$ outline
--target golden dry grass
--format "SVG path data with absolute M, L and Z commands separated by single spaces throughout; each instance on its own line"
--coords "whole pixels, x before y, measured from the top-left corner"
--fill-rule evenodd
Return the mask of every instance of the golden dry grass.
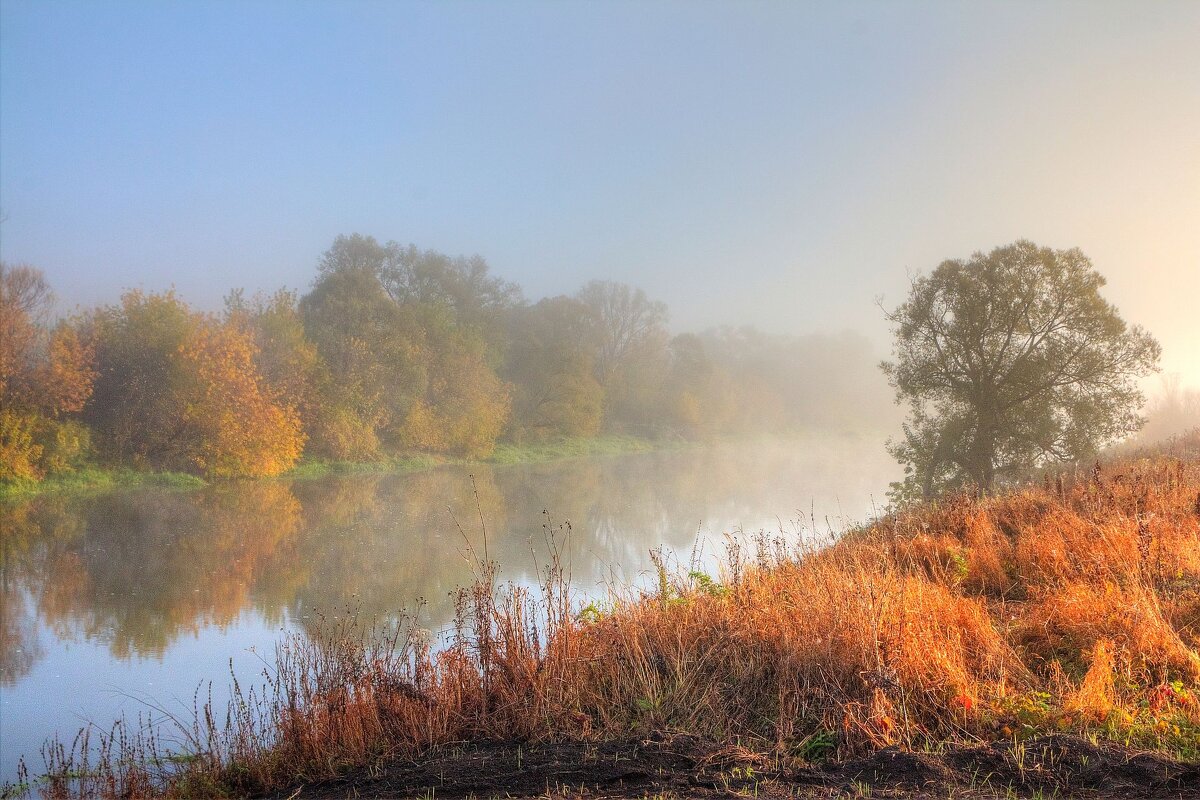
M 108 794 L 153 784 L 175 795 L 254 791 L 324 776 L 450 742 L 620 738 L 655 730 L 681 731 L 795 758 L 854 755 L 892 744 L 923 750 L 948 741 L 985 740 L 1067 730 L 1200 759 L 1200 459 L 1155 456 L 1046 478 L 1044 483 L 985 500 L 963 495 L 891 515 L 822 549 L 799 551 L 765 541 L 750 560 L 734 548 L 720 577 L 662 575 L 658 591 L 614 598 L 601 610 L 572 608 L 564 576 L 552 564 L 540 593 L 495 585 L 493 568 L 483 564 L 478 584 L 461 592 L 455 640 L 440 650 L 412 632 L 365 640 L 345 628 L 318 642 L 297 640 L 281 649 L 275 682 L 266 697 L 238 696 L 226 724 L 202 713 L 193 731 L 195 758 L 166 766 L 143 740 L 140 759 L 114 758 L 102 780 L 81 780 L 76 759 L 66 751 L 52 760 L 46 792 Z

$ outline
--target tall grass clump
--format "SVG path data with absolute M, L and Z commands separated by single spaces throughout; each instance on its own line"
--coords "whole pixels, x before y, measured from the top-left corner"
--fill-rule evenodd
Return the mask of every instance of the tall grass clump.
M 749 547 L 732 542 L 720 575 L 673 572 L 656 559 L 660 579 L 653 590 L 625 590 L 582 610 L 557 559 L 544 568 L 539 589 L 500 584 L 486 556 L 478 562 L 478 581 L 458 594 L 455 629 L 441 647 L 415 621 L 366 636 L 349 623 L 281 645 L 265 691 L 236 693 L 228 713 L 201 708 L 183 756 L 164 760 L 142 737 L 128 736 L 105 752 L 106 778 L 93 794 L 139 786 L 176 796 L 261 792 L 421 753 L 447 743 L 619 739 L 658 731 L 683 732 L 758 748 L 788 758 L 847 757 L 891 745 L 922 749 L 958 742 L 1029 737 L 1050 731 L 1068 731 L 1200 760 L 1200 459 L 1155 456 L 1047 475 L 1042 483 L 983 500 L 966 493 L 889 515 L 822 547 L 792 545 L 763 537 Z M 47 795 L 66 786 L 87 795 L 77 749 L 51 751 Z

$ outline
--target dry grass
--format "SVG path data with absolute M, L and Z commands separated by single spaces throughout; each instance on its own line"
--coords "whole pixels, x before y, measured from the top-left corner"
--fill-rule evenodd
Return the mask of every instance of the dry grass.
M 497 584 L 491 565 L 481 565 L 480 581 L 459 595 L 457 633 L 449 646 L 436 650 L 414 625 L 364 638 L 351 626 L 329 631 L 323 642 L 296 639 L 280 649 L 277 669 L 266 695 L 239 694 L 227 717 L 202 708 L 191 733 L 190 759 L 162 760 L 152 741 L 107 739 L 103 766 L 82 763 L 79 748 L 50 751 L 45 795 L 136 795 L 152 786 L 171 795 L 239 794 L 266 790 L 454 742 L 617 738 L 651 730 L 682 731 L 799 759 L 860 754 L 891 744 L 924 750 L 948 741 L 992 740 L 1066 729 L 1200 760 L 1200 458 L 1141 458 L 1046 479 L 1045 483 L 984 501 L 963 495 L 888 517 L 821 550 L 799 551 L 765 540 L 750 559 L 733 546 L 721 576 L 662 574 L 658 591 L 613 598 L 603 610 L 572 608 L 563 574 L 552 563 L 539 593 Z

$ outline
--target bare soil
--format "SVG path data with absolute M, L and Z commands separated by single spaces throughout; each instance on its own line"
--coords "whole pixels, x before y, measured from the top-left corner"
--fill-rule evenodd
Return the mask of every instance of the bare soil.
M 488 798 L 493 797 L 583 797 L 598 798 L 691 797 L 830 798 L 834 797 L 913 798 L 1071 797 L 1090 798 L 1200 798 L 1200 764 L 1181 763 L 1158 754 L 1136 752 L 1113 744 L 1095 744 L 1073 736 L 1051 734 L 1016 745 L 1010 741 L 949 748 L 939 753 L 914 753 L 890 747 L 863 758 L 814 765 L 760 754 L 737 746 L 718 745 L 684 735 L 658 736 L 643 740 L 538 744 L 489 743 L 440 748 L 417 759 L 390 759 L 334 779 L 295 785 L 270 796 L 279 800 L 326 800 L 362 797 Z

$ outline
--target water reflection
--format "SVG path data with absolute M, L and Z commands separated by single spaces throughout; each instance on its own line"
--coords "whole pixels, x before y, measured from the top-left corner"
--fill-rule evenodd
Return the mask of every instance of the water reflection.
M 826 515 L 864 519 L 896 471 L 877 440 L 816 439 L 768 446 L 737 446 L 568 461 L 517 467 L 446 468 L 405 476 L 353 475 L 306 481 L 230 484 L 195 492 L 129 491 L 88 498 L 41 498 L 0 508 L 0 645 L 0 777 L 10 777 L 19 752 L 34 753 L 45 734 L 74 726 L 73 699 L 62 692 L 62 675 L 80 673 L 80 659 L 104 659 L 116 693 L 190 696 L 197 676 L 180 665 L 200 653 L 218 664 L 251 646 L 267 654 L 282 630 L 311 625 L 316 613 L 358 608 L 365 618 L 386 617 L 424 597 L 429 628 L 445 627 L 452 617 L 451 591 L 471 579 L 468 546 L 481 556 L 485 545 L 509 580 L 532 581 L 536 560 L 546 558 L 544 526 L 571 523 L 563 549 L 577 587 L 590 591 L 612 579 L 631 580 L 648 564 L 647 550 L 662 545 L 687 557 L 699 537 L 712 553 L 726 531 L 789 528 L 791 520 L 814 515 L 821 526 Z M 93 698 L 89 711 L 100 722 L 109 707 Z

